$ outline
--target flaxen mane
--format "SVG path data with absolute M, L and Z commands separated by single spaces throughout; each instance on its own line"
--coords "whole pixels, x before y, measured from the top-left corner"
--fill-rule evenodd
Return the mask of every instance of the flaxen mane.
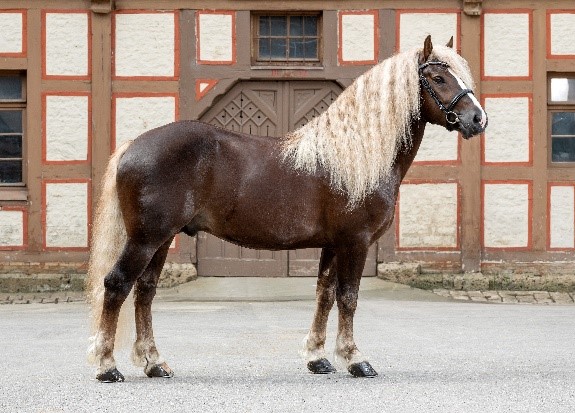
M 414 49 L 396 55 L 383 61 L 355 80 L 323 114 L 297 130 L 286 135 L 283 151 L 284 158 L 297 169 L 309 173 L 314 173 L 320 165 L 329 173 L 332 187 L 348 194 L 350 206 L 356 205 L 375 189 L 389 174 L 393 166 L 397 152 L 401 145 L 411 146 L 410 122 L 420 117 L 420 103 L 418 65 L 422 50 Z M 474 87 L 468 64 L 452 48 L 435 46 L 429 60 L 439 60 L 448 63 L 451 70 L 470 88 Z

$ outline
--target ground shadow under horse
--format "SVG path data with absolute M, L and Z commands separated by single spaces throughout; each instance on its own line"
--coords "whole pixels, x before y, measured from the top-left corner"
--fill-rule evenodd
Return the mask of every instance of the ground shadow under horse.
M 278 140 L 238 133 L 195 121 L 180 121 L 147 132 L 119 148 L 109 162 L 95 219 L 88 279 L 88 291 L 94 326 L 90 355 L 97 368 L 97 379 L 104 382 L 124 381 L 124 377 L 117 369 L 113 354 L 120 309 L 130 291 L 134 292 L 136 336 L 131 359 L 150 377 L 170 377 L 174 374 L 157 350 L 153 336 L 151 307 L 160 273 L 173 237 L 180 232 L 193 236 L 203 231 L 245 247 L 273 250 L 305 248 L 322 248 L 316 294 L 317 304 L 311 327 L 303 342 L 303 350 L 309 370 L 314 373 L 329 373 L 335 371 L 324 351 L 328 314 L 337 300 L 338 328 L 334 355 L 354 377 L 371 377 L 378 374 L 359 351 L 352 334 L 360 281 L 368 249 L 391 225 L 400 184 L 420 147 L 426 123 L 438 124 L 460 133 L 466 139 L 484 131 L 488 118 L 471 90 L 473 83 L 467 63 L 449 45 L 434 47 L 429 36 L 422 48 L 400 53 L 380 63 L 355 80 L 322 115 Z

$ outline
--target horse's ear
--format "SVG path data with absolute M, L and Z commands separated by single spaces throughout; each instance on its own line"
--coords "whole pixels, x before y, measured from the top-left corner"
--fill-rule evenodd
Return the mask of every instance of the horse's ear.
M 431 54 L 433 49 L 433 47 L 431 39 L 431 35 L 428 35 L 425 40 L 424 42 L 424 46 L 423 51 L 424 62 L 426 62 Z
M 447 44 L 445 45 L 449 48 L 453 48 L 453 36 L 451 36 L 451 37 Z

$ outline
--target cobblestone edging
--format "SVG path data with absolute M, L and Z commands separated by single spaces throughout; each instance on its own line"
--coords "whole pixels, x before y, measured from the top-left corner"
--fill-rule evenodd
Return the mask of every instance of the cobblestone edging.
M 48 292 L 44 293 L 34 293 L 18 294 L 0 293 L 0 305 L 5 304 L 30 304 L 34 303 L 39 304 L 54 304 L 76 302 L 85 302 L 85 297 L 83 292 Z
M 456 300 L 463 301 L 498 303 L 533 304 L 556 305 L 575 304 L 575 293 L 538 291 L 469 291 L 438 289 L 434 289 L 433 292 L 438 295 Z

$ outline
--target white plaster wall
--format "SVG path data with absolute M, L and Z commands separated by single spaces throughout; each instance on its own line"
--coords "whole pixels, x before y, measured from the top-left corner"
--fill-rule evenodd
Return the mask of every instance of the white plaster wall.
M 564 13 L 551 14 L 550 18 L 551 28 L 550 26 L 551 44 L 551 54 L 558 55 L 575 55 L 575 12 L 570 14 Z
M 46 75 L 74 76 L 88 76 L 89 55 L 88 34 L 88 13 L 46 13 Z
M 455 161 L 458 157 L 458 133 L 454 131 L 450 132 L 441 126 L 427 123 L 425 130 L 425 133 L 421 144 L 415 159 L 415 161 Z
M 405 184 L 400 187 L 399 220 L 399 247 L 404 248 L 423 248 L 427 247 L 434 248 L 438 247 L 453 248 L 457 246 L 458 223 L 458 200 L 456 183 L 441 183 L 435 184 Z
M 88 247 L 88 183 L 48 183 L 46 186 L 46 223 L 45 227 L 46 235 L 46 247 Z
M 233 19 L 231 14 L 221 14 L 201 13 L 199 16 L 199 26 L 197 29 L 199 36 L 199 59 L 203 61 L 224 62 L 231 62 L 233 59 L 233 33 L 235 29 L 233 26 Z
M 431 35 L 433 43 L 445 45 L 453 35 L 454 41 L 454 47 L 456 50 L 458 46 L 457 17 L 457 13 L 401 13 L 400 18 L 399 39 L 400 51 L 408 50 L 415 47 L 419 48 L 423 47 L 423 43 L 427 35 Z
M 575 195 L 573 186 L 552 186 L 550 193 L 550 235 L 550 248 L 575 248 Z
M 24 215 L 23 211 L 4 211 L 0 210 L 0 247 L 7 247 L 22 246 L 24 242 Z
M 371 61 L 375 60 L 375 16 L 372 14 L 343 14 L 341 17 L 341 52 L 342 60 L 351 62 L 356 61 Z
M 162 125 L 175 121 L 176 105 L 175 97 L 170 96 L 160 97 L 126 97 L 116 98 L 116 122 L 115 127 L 116 135 L 116 147 L 118 147 L 127 140 L 134 139 L 144 132 Z
M 0 12 L 0 53 L 21 53 L 23 50 L 23 13 L 16 13 L 8 12 L 4 13 Z
M 529 25 L 529 15 L 526 13 L 484 13 L 484 73 L 486 76 L 505 77 L 520 77 L 529 75 L 529 54 L 530 50 L 529 41 L 530 30 Z
M 115 19 L 115 76 L 174 77 L 175 63 L 175 25 L 174 13 L 164 13 L 116 14 Z
M 88 146 L 89 110 L 88 96 L 73 96 L 47 95 L 46 100 L 46 161 L 62 161 L 87 160 Z
M 484 246 L 494 248 L 527 247 L 529 242 L 529 193 L 527 184 L 485 184 L 484 197 Z
M 528 162 L 530 159 L 530 132 L 529 97 L 514 97 L 506 98 L 485 98 L 485 110 L 489 115 L 489 125 L 486 130 L 484 135 L 485 139 L 485 162 Z

